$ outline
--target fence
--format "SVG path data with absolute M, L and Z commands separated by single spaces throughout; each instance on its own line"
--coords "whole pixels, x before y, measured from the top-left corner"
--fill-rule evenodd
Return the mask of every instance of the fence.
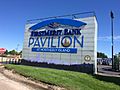
M 21 63 L 21 59 L 19 58 L 12 58 L 4 57 L 0 57 L 0 63 L 5 64 L 20 64 Z

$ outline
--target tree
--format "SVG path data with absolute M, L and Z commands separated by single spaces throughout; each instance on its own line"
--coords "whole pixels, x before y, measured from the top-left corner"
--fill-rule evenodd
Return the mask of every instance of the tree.
M 10 53 L 8 54 L 15 55 L 19 53 L 14 50 L 12 50 L 8 52 Z
M 8 55 L 9 53 L 7 49 L 4 54 Z
M 103 54 L 105 53 L 97 52 L 97 58 L 108 58 L 107 55 Z
M 115 70 L 119 70 L 120 72 L 120 51 L 118 54 L 114 55 L 114 68 Z
M 22 49 L 19 53 L 20 56 L 22 53 Z

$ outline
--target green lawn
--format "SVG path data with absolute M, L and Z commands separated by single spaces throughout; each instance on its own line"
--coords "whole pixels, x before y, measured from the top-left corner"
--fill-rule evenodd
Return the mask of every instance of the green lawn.
M 56 85 L 67 88 L 69 90 L 120 90 L 120 86 L 114 83 L 107 82 L 98 80 L 97 78 L 96 80 L 96 76 L 94 76 L 78 72 L 69 71 L 59 70 L 54 69 L 42 68 L 33 67 L 29 66 L 15 65 L 8 64 L 4 66 L 8 69 L 13 69 L 18 73 L 25 76 L 30 77 L 35 80 L 41 81 L 42 82 L 51 84 Z M 116 78 L 119 79 L 120 82 L 120 78 Z M 98 79 L 98 76 L 97 77 Z

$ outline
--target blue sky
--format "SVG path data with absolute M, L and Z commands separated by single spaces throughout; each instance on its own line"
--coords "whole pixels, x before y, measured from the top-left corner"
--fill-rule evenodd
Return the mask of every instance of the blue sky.
M 120 10 L 120 0 L 0 0 L 0 47 L 3 47 L 8 49 L 9 50 L 15 49 L 17 48 L 17 44 L 19 44 L 18 50 L 21 50 L 23 45 L 24 34 L 25 24 L 27 20 L 32 19 L 36 19 L 45 17 L 62 15 L 75 13 L 82 12 L 91 11 L 95 11 L 97 17 L 99 29 L 98 27 L 98 48 L 97 48 L 99 52 L 103 52 L 109 56 L 110 58 L 111 56 L 111 41 L 110 37 L 111 33 L 110 18 L 109 12 L 112 10 L 114 14 L 115 18 L 114 19 L 114 40 L 115 38 L 114 45 L 114 53 L 116 53 L 120 52 Z

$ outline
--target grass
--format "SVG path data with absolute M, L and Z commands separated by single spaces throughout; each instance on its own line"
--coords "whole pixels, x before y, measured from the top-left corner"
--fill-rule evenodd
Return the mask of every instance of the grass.
M 25 76 L 29 77 L 35 80 L 41 81 L 42 82 L 51 84 L 59 86 L 64 87 L 69 90 L 120 90 L 120 87 L 118 83 L 118 85 L 113 82 L 114 83 L 103 81 L 99 81 L 103 79 L 98 77 L 100 76 L 95 77 L 97 76 L 95 76 L 90 75 L 83 73 L 70 71 L 58 70 L 54 69 L 42 68 L 33 67 L 29 66 L 15 65 L 8 64 L 4 66 L 8 69 L 13 69 L 18 73 Z M 116 78 L 119 82 L 120 82 L 120 78 Z

